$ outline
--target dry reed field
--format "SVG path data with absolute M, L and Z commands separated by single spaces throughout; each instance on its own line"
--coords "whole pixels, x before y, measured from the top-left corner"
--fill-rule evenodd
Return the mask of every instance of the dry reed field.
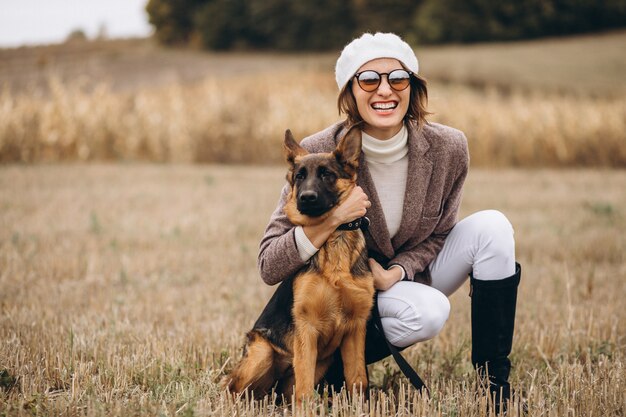
M 289 127 L 299 139 L 338 120 L 332 67 L 337 55 L 223 54 L 161 49 L 145 40 L 125 41 L 0 50 L 0 198 L 0 417 L 42 415 L 95 416 L 270 416 L 303 415 L 336 416 L 490 416 L 470 361 L 470 302 L 467 284 L 451 297 L 452 313 L 443 331 L 435 339 L 407 349 L 403 354 L 430 386 L 431 398 L 422 397 L 408 385 L 391 358 L 370 366 L 370 398 L 323 392 L 302 408 L 228 396 L 218 383 L 240 357 L 245 335 L 275 289 L 262 283 L 256 269 L 257 246 L 285 178 L 280 149 L 284 130 Z M 518 260 L 523 266 L 514 343 L 512 381 L 529 407 L 529 417 L 626 416 L 626 309 L 626 236 L 626 56 L 622 52 L 626 31 L 607 34 L 510 44 L 432 47 L 417 51 L 430 86 L 431 119 L 463 129 L 469 141 L 472 168 L 466 184 L 460 218 L 488 207 L 503 211 L 515 227 Z M 517 415 L 521 400 L 516 396 L 512 415 Z
M 277 163 L 280 157 L 275 151 L 281 142 L 284 130 L 288 127 L 301 136 L 315 132 L 338 120 L 335 100 L 336 88 L 330 75 L 311 72 L 238 76 L 234 79 L 210 77 L 192 87 L 175 84 L 134 93 L 112 93 L 104 84 L 91 92 L 50 80 L 51 97 L 42 98 L 29 96 L 13 97 L 7 93 L 0 97 L 0 162 L 33 162 L 111 160 L 139 160 L 175 162 Z M 626 167 L 626 96 L 615 98 L 565 97 L 555 94 L 525 93 L 502 93 L 495 89 L 476 91 L 468 87 L 433 85 L 429 108 L 436 113 L 431 120 L 454 126 L 464 131 L 468 137 L 473 164 L 484 166 L 593 166 Z
M 431 398 L 422 398 L 408 386 L 391 359 L 370 366 L 372 389 L 369 399 L 321 395 L 299 412 L 271 401 L 253 402 L 246 398 L 232 399 L 221 390 L 217 383 L 239 357 L 245 335 L 274 289 L 263 284 L 256 270 L 257 244 L 284 182 L 283 167 L 205 165 L 77 164 L 71 165 L 0 166 L 0 415 L 81 415 L 90 416 L 169 415 L 281 416 L 294 414 L 340 416 L 487 416 L 483 399 L 475 397 L 477 382 L 471 366 L 468 286 L 463 287 L 451 298 L 452 314 L 442 333 L 433 340 L 412 347 L 403 353 L 430 385 Z M 492 170 L 473 168 L 467 181 L 461 216 L 489 207 L 502 210 L 515 226 L 518 258 L 523 266 L 513 355 L 513 383 L 526 398 L 531 416 L 625 416 L 626 407 L 625 335 L 626 255 L 626 172 L 612 170 Z
M 301 136 L 315 132 L 338 120 L 335 86 L 332 73 L 334 55 L 204 54 L 200 52 L 163 50 L 136 42 L 59 47 L 1 51 L 0 75 L 6 80 L 0 99 L 0 162 L 101 161 L 105 160 L 187 162 L 278 163 L 277 147 L 287 126 Z M 430 90 L 430 110 L 436 113 L 432 119 L 457 127 L 467 133 L 473 166 L 626 167 L 626 60 L 622 52 L 626 31 L 609 34 L 542 41 L 460 47 L 425 48 L 418 51 L 426 77 L 433 80 Z

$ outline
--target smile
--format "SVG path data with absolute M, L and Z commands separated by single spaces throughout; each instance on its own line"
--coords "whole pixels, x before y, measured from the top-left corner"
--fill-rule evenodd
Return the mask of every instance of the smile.
M 395 109 L 398 105 L 398 103 L 394 101 L 392 102 L 377 102 L 372 104 L 371 106 L 374 110 L 381 111 L 387 111 Z

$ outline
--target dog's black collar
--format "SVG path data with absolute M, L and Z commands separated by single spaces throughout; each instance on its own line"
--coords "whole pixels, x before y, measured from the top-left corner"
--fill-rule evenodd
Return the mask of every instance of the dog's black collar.
M 370 223 L 369 219 L 366 217 L 361 217 L 351 222 L 342 224 L 338 227 L 337 226 L 337 230 L 348 230 L 348 231 L 360 229 L 366 231 Z

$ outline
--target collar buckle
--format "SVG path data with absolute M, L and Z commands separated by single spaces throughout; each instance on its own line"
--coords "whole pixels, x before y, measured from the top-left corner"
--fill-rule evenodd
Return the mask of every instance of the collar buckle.
M 351 231 L 355 230 L 360 229 L 364 231 L 368 229 L 370 222 L 368 218 L 364 216 L 355 220 L 354 221 L 342 224 L 338 227 L 337 226 L 337 230 L 344 230 Z

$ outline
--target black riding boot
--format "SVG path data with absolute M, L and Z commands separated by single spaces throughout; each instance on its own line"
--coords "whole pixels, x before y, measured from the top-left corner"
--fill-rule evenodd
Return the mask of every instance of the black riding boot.
M 511 352 L 516 308 L 517 290 L 521 275 L 521 266 L 516 263 L 516 274 L 501 280 L 491 281 L 482 281 L 470 276 L 472 302 L 471 304 L 472 340 L 472 363 L 482 377 L 487 376 L 491 395 L 495 402 L 496 412 L 501 409 L 506 411 L 511 394 L 511 389 L 508 381 L 511 364 L 508 356 Z

